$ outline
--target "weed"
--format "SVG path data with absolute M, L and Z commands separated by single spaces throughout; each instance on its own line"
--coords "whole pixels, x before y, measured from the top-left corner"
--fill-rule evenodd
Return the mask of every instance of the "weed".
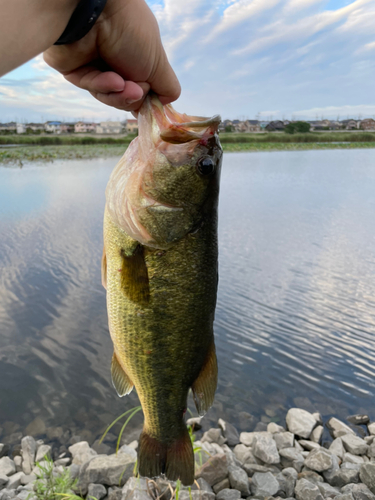
M 77 483 L 77 479 L 73 480 L 70 476 L 69 470 L 65 470 L 61 475 L 55 475 L 54 470 L 54 464 L 52 458 L 45 457 L 43 463 L 38 462 L 36 464 L 40 472 L 36 472 L 36 479 L 34 487 L 34 491 L 30 494 L 31 496 L 35 495 L 38 500 L 58 500 L 59 497 L 64 497 L 68 500 L 82 500 L 81 498 L 74 494 L 73 489 Z

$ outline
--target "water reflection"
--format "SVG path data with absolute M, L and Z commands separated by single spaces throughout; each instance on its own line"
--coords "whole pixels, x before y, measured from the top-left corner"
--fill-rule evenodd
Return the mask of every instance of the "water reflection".
M 220 379 L 216 403 L 207 416 L 207 427 L 219 416 L 227 417 L 243 429 L 251 422 L 282 419 L 288 406 L 294 405 L 344 417 L 349 413 L 365 411 L 375 416 L 373 398 L 375 391 L 374 289 L 375 237 L 373 226 L 375 175 L 375 151 L 371 150 L 244 154 L 226 154 L 224 162 L 220 208 L 220 281 L 216 326 Z M 102 250 L 102 219 L 105 186 L 115 159 L 27 166 L 22 169 L 0 168 L 0 420 L 4 434 L 21 431 L 38 416 L 48 428 L 61 426 L 68 439 L 71 434 L 80 434 L 93 441 L 116 416 L 139 403 L 136 393 L 119 400 L 111 386 L 109 368 L 113 348 L 108 334 L 104 292 L 100 283 L 100 261 Z M 132 425 L 134 430 L 142 422 L 139 414 Z

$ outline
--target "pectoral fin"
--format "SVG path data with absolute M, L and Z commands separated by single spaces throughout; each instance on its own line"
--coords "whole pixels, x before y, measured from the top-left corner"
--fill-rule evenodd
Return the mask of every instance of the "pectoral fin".
M 132 391 L 134 385 L 133 383 L 123 369 L 119 362 L 117 358 L 116 353 L 113 353 L 111 368 L 112 382 L 116 390 L 117 394 L 121 397 L 128 394 Z
M 121 285 L 123 290 L 129 299 L 141 305 L 144 305 L 148 303 L 150 298 L 149 285 L 148 272 L 144 257 L 144 247 L 140 245 L 137 245 L 132 254 L 128 256 L 124 249 L 121 252 L 122 259 L 121 280 Z
M 101 274 L 102 284 L 105 289 L 107 289 L 107 260 L 106 255 L 105 248 L 103 248 L 103 252 L 101 266 Z
M 217 383 L 218 374 L 217 363 L 214 340 L 213 339 L 209 349 L 204 363 L 198 377 L 194 382 L 192 386 L 193 395 L 197 411 L 201 416 L 204 415 L 213 404 Z

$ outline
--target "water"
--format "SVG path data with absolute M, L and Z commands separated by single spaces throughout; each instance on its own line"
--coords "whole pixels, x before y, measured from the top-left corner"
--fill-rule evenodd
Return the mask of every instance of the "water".
M 206 417 L 205 427 L 211 426 L 220 415 L 244 430 L 249 422 L 246 412 L 265 422 L 273 420 L 282 422 L 288 407 L 293 406 L 320 411 L 325 418 L 334 415 L 344 419 L 350 413 L 367 412 L 375 420 L 375 332 L 375 150 L 323 151 L 225 154 L 220 205 L 220 281 L 215 333 L 219 365 L 219 384 L 215 404 Z M 108 333 L 104 291 L 100 282 L 100 263 L 102 251 L 102 218 L 105 186 L 116 159 L 99 159 L 0 169 L 0 429 L 1 440 L 15 432 L 24 432 L 28 424 L 43 421 L 51 437 L 51 428 L 62 427 L 60 443 L 75 433 L 93 442 L 113 419 L 139 402 L 135 393 L 122 399 L 117 397 L 110 381 L 111 342 Z M 130 427 L 129 438 L 136 435 L 142 420 L 139 414 Z

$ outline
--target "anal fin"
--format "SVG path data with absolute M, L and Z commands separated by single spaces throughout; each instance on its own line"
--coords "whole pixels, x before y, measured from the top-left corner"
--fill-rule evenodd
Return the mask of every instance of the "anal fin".
M 117 394 L 121 397 L 126 395 L 130 393 L 134 387 L 133 383 L 123 369 L 118 360 L 115 351 L 112 358 L 111 368 L 112 382 L 116 390 Z
M 197 378 L 194 382 L 192 386 L 193 395 L 197 411 L 199 415 L 203 416 L 213 404 L 217 383 L 218 374 L 217 361 L 214 341 L 213 338 L 207 354 L 207 355 L 201 370 Z

